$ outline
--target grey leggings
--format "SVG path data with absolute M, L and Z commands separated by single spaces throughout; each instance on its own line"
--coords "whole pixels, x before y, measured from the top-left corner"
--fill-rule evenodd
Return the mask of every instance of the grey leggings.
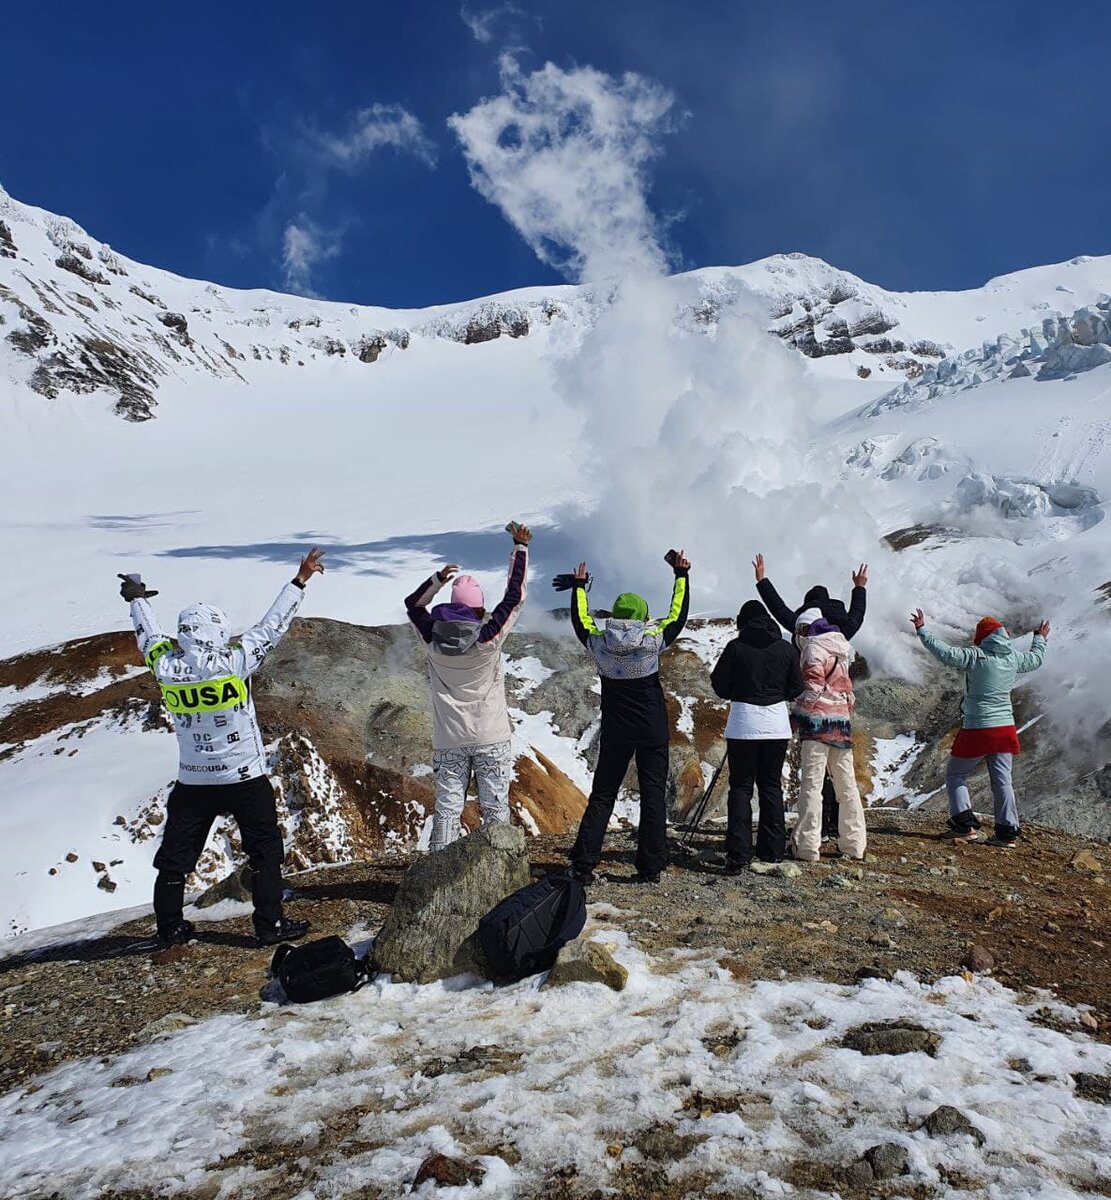
M 1008 753 L 993 753 L 982 757 L 970 758 L 950 756 L 946 777 L 950 815 L 956 825 L 964 827 L 973 824 L 972 807 L 967 781 L 986 758 L 993 796 L 996 832 L 1018 832 L 1020 825 L 1017 803 L 1012 783 L 1013 755 Z

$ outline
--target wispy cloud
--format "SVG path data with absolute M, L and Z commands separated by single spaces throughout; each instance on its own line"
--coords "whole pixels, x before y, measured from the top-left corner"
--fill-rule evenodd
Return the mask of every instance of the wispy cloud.
M 502 56 L 501 67 L 502 93 L 450 118 L 449 125 L 461 143 L 474 187 L 489 201 L 498 206 L 540 259 L 573 278 L 596 279 L 662 270 L 666 265 L 657 224 L 646 200 L 646 167 L 659 152 L 661 137 L 674 126 L 674 96 L 658 83 L 631 72 L 616 78 L 588 66 L 564 70 L 550 63 L 531 73 L 523 74 L 513 56 Z
M 493 41 L 497 27 L 502 24 L 511 20 L 523 18 L 529 16 L 519 6 L 509 1 L 489 7 L 482 8 L 473 6 L 463 1 L 460 10 L 460 17 L 478 43 L 487 45 Z M 540 24 L 540 18 L 535 17 L 536 22 Z
M 318 294 L 315 289 L 313 279 L 314 271 L 320 264 L 338 256 L 342 245 L 343 229 L 324 230 L 302 212 L 297 218 L 287 223 L 282 236 L 282 262 L 284 283 L 287 289 L 296 294 L 315 298 Z
M 437 160 L 437 147 L 427 135 L 421 122 L 412 112 L 398 104 L 376 103 L 353 114 L 346 128 L 340 132 L 312 132 L 306 135 L 311 148 L 318 152 L 324 162 L 347 168 L 356 167 L 380 149 L 391 149 L 402 154 L 409 154 L 428 167 L 435 167 Z
M 417 116 L 401 104 L 376 103 L 351 113 L 347 119 L 327 129 L 308 119 L 263 129 L 262 140 L 280 166 L 268 200 L 241 231 L 218 240 L 210 238 L 209 254 L 262 254 L 271 261 L 285 289 L 300 295 L 317 297 L 318 272 L 324 265 L 340 256 L 345 236 L 358 221 L 358 213 L 342 201 L 339 178 L 352 178 L 369 169 L 376 154 L 389 151 L 431 169 L 437 165 L 438 148 Z

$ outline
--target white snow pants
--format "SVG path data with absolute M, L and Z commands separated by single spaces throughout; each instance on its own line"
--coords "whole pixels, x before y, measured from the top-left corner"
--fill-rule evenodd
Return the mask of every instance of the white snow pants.
M 867 839 L 864 812 L 855 777 L 852 750 L 833 747 L 815 740 L 803 740 L 801 744 L 801 782 L 798 803 L 798 821 L 792 834 L 791 843 L 794 856 L 798 860 L 816 862 L 820 857 L 822 810 L 822 788 L 827 767 L 832 780 L 839 807 L 839 848 L 845 856 L 861 860 L 865 854 Z
M 496 822 L 509 823 L 509 791 L 513 765 L 510 741 L 433 751 L 433 768 L 436 779 L 436 801 L 430 843 L 430 851 L 438 851 L 462 836 L 461 817 L 472 772 L 476 782 L 483 827 Z

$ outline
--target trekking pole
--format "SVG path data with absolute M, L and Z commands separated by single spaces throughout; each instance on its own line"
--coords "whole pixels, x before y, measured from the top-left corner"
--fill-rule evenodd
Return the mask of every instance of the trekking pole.
M 698 803 L 695 807 L 692 818 L 679 844 L 684 851 L 689 851 L 692 838 L 694 834 L 698 830 L 727 759 L 727 755 L 723 755 L 715 770 Z

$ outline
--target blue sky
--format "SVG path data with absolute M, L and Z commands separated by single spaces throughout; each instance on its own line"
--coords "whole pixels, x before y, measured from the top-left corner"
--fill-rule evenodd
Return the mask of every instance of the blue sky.
M 1111 5 L 1090 5 L 1058 18 L 1044 3 L 757 3 L 566 0 L 509 4 L 431 0 L 406 5 L 338 0 L 106 5 L 42 0 L 5 9 L 0 99 L 0 181 L 16 198 L 67 214 L 127 255 L 184 274 L 236 286 L 297 287 L 334 299 L 402 306 L 438 303 L 562 278 L 475 188 L 448 118 L 503 90 L 498 55 L 511 48 L 521 69 L 588 66 L 615 76 L 634 71 L 672 94 L 671 114 L 658 131 L 658 153 L 644 168 L 670 260 L 681 267 L 743 262 L 780 251 L 801 249 L 894 289 L 966 287 L 1024 265 L 1111 252 L 1111 111 L 1106 88 Z

